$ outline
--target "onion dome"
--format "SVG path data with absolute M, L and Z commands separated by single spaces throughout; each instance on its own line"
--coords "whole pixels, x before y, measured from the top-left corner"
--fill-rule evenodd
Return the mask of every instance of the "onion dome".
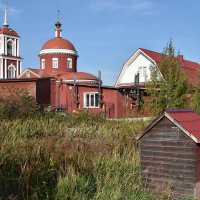
M 55 24 L 55 36 L 54 38 L 47 41 L 43 46 L 40 52 L 40 56 L 41 54 L 58 53 L 66 53 L 72 55 L 78 56 L 77 53 L 77 52 L 74 46 L 71 42 L 67 40 L 62 38 L 62 31 L 61 27 L 62 25 L 58 20 Z
M 69 50 L 76 51 L 75 48 L 72 43 L 65 39 L 56 37 L 56 38 L 51 39 L 49 40 L 43 45 L 42 50 L 49 49 L 65 49 Z

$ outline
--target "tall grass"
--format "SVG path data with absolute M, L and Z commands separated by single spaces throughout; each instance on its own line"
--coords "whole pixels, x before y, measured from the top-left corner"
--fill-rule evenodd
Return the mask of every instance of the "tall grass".
M 147 122 L 143 121 L 108 121 L 99 115 L 93 115 L 81 114 L 77 116 L 68 117 L 56 115 L 52 113 L 42 113 L 32 98 L 29 106 L 23 107 L 23 102 L 27 102 L 29 98 L 23 97 L 19 97 L 17 92 L 13 102 L 11 101 L 6 105 L 0 98 L 0 178 L 0 199 L 31 200 L 111 200 L 142 200 L 171 199 L 169 192 L 149 192 L 141 185 L 140 178 L 140 168 L 138 144 L 133 138 L 140 130 L 146 126 Z M 32 103 L 33 107 L 30 107 Z

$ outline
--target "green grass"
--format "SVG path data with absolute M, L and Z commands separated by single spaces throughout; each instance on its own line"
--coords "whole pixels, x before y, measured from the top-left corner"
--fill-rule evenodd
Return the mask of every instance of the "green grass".
M 10 199 L 41 200 L 91 200 L 133 200 L 145 200 L 170 199 L 169 192 L 150 192 L 145 190 L 140 183 L 140 172 L 138 144 L 133 138 L 140 131 L 145 127 L 148 122 L 142 121 L 109 121 L 104 119 L 98 115 L 92 116 L 83 114 L 68 118 L 56 115 L 46 115 L 42 114 L 33 117 L 9 119 L 5 119 L 0 122 L 0 199 L 5 199 L 10 197 Z

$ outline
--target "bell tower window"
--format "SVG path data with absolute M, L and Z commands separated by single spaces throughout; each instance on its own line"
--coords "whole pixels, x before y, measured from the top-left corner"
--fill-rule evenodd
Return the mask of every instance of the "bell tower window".
M 15 78 L 15 70 L 16 70 L 14 66 L 15 65 L 10 65 L 8 68 L 8 79 L 12 79 Z
M 7 55 L 13 55 L 13 43 L 10 39 L 7 43 Z

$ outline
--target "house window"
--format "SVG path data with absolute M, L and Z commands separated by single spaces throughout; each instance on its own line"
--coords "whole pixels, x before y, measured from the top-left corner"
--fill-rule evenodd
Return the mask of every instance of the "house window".
M 142 77 L 142 67 L 139 67 L 139 76 Z
M 45 59 L 42 59 L 41 61 L 41 65 L 42 69 L 45 69 Z
M 139 67 L 138 69 L 140 80 L 142 80 L 146 81 L 147 79 L 147 67 L 146 66 L 144 67 Z
M 12 65 L 11 64 L 8 68 L 8 79 L 16 78 L 15 77 L 15 67 Z
M 52 61 L 53 68 L 58 68 L 58 58 L 53 58 Z
M 143 67 L 143 76 L 146 82 L 147 76 L 147 67 Z
M 97 108 L 99 107 L 98 100 L 99 100 L 98 97 L 99 97 L 98 93 L 84 93 L 84 107 L 87 108 Z
M 13 43 L 10 39 L 7 43 L 7 55 L 12 55 L 13 54 L 12 50 L 13 52 Z
M 67 59 L 67 64 L 68 68 L 70 68 L 71 70 L 72 66 L 72 59 L 70 58 Z

